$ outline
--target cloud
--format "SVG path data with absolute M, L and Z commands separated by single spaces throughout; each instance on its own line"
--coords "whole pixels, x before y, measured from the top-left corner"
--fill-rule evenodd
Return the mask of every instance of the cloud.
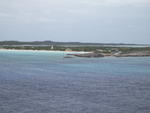
M 114 5 L 113 6 L 128 5 L 134 5 L 132 6 L 137 5 L 135 6 L 140 5 L 138 6 L 143 5 L 150 5 L 150 0 L 82 0 L 83 3 L 91 5 L 99 5 L 110 6 Z
M 75 14 L 74 16 L 78 16 L 82 14 L 89 14 L 87 13 L 91 10 L 87 8 L 81 8 L 83 7 L 79 5 L 82 5 L 79 0 L 75 1 L 65 0 L 10 0 L 6 0 L 4 1 L 0 1 L 0 23 L 13 23 L 11 22 L 18 23 L 46 23 L 59 22 L 64 20 L 65 19 L 73 18 L 73 13 L 74 14 Z M 8 17 L 9 15 L 9 19 Z
M 69 19 L 77 18 L 76 19 L 76 20 L 80 18 L 80 17 L 89 16 L 89 17 L 95 15 L 99 13 L 97 12 L 101 12 L 100 9 L 97 9 L 101 6 L 107 6 L 105 7 L 114 6 L 119 6 L 126 5 L 139 6 L 148 5 L 150 4 L 150 0 L 2 0 L 0 2 L 0 23 L 5 23 L 3 22 L 10 23 L 8 22 L 27 23 L 49 23 L 62 21 L 66 19 L 66 21 L 70 21 Z
M 12 37 L 16 37 L 16 39 L 20 39 L 20 37 L 25 40 L 29 40 L 33 39 L 37 40 L 37 38 L 41 39 L 47 37 L 49 37 L 44 39 L 52 38 L 52 36 L 55 41 L 56 39 L 60 41 L 60 37 L 64 37 L 61 41 L 65 40 L 68 41 L 71 37 L 75 42 L 75 38 L 80 41 L 82 40 L 89 41 L 91 38 L 91 41 L 102 41 L 106 36 L 107 40 L 105 41 L 111 41 L 110 37 L 114 38 L 117 37 L 116 41 L 120 40 L 118 39 L 124 40 L 128 37 L 127 41 L 135 37 L 135 38 L 139 37 L 139 39 L 144 40 L 143 37 L 145 37 L 145 43 L 150 35 L 149 31 L 150 21 L 149 22 L 150 16 L 149 12 L 150 8 L 150 0 L 0 0 L 0 38 L 6 39 L 11 39 Z M 101 40 L 97 38 L 105 37 Z

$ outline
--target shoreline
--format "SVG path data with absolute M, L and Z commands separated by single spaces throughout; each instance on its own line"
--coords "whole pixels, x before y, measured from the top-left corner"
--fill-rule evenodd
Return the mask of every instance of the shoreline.
M 0 51 L 24 51 L 37 52 L 59 52 L 72 53 L 90 53 L 92 52 L 79 51 L 67 51 L 53 50 L 32 50 L 18 49 L 0 49 Z
M 125 55 L 124 53 L 115 55 L 116 54 L 108 54 L 100 53 L 96 53 L 92 52 L 94 53 L 90 52 L 92 53 L 86 53 L 82 54 L 76 53 L 78 54 L 72 53 L 74 54 L 67 54 L 70 55 L 77 57 L 91 58 L 95 58 L 94 57 L 96 58 L 103 57 L 150 57 L 150 53 L 140 52 L 126 53 Z
M 68 56 L 64 56 L 64 58 L 71 58 L 76 57 L 91 58 L 95 58 L 110 57 L 150 57 L 150 53 L 140 52 L 135 52 L 123 54 L 116 54 L 118 55 L 112 54 L 96 53 L 92 52 L 78 51 L 68 51 L 52 50 L 33 50 L 17 49 L 0 49 L 0 51 L 9 51 L 14 52 L 12 51 L 21 52 L 41 52 L 52 53 L 56 53 L 56 52 L 60 53 L 64 53 Z

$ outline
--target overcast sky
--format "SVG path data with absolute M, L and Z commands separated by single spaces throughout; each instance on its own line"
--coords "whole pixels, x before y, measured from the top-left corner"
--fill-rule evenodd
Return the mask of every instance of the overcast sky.
M 146 43 L 150 44 L 150 0 L 0 0 L 0 40 L 17 40 L 24 41 L 41 40 L 64 41 L 87 42 L 113 43 Z

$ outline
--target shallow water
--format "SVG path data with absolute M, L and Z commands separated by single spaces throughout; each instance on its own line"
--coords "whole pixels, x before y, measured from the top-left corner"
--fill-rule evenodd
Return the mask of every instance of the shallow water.
M 104 58 L 62 58 L 67 53 L 61 52 L 46 52 L 24 51 L 8 51 L 0 51 L 0 113 L 150 113 L 150 57 L 140 57 L 116 58 L 112 57 Z

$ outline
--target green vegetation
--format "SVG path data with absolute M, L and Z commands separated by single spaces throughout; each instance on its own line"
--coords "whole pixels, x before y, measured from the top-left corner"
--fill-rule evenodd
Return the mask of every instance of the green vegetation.
M 109 44 L 97 43 L 89 43 L 71 42 L 62 42 L 44 41 L 38 41 L 28 42 L 10 41 L 0 41 L 0 49 L 9 49 L 26 50 L 56 50 L 63 51 L 67 50 L 78 51 L 84 51 L 91 52 L 108 54 L 121 53 L 126 53 L 141 52 L 148 52 L 146 51 L 150 52 L 150 46 L 137 47 L 140 46 L 142 45 L 129 44 L 126 44 L 128 46 L 124 47 L 123 47 L 125 44 L 115 44 L 107 43 Z
M 133 47 L 135 48 L 131 47 L 122 47 L 118 49 L 124 53 L 136 52 L 145 51 L 149 51 L 150 53 L 150 47 Z
M 134 52 L 145 51 L 149 51 L 150 53 L 150 47 L 110 47 L 94 46 L 88 46 L 72 47 L 59 46 L 55 46 L 53 47 L 55 48 L 51 49 L 51 46 L 1 46 L 0 48 L 3 49 L 11 49 L 24 50 L 57 50 L 64 51 L 68 49 L 68 48 L 73 51 L 87 51 L 99 53 L 109 53 L 118 52 L 127 53 Z

